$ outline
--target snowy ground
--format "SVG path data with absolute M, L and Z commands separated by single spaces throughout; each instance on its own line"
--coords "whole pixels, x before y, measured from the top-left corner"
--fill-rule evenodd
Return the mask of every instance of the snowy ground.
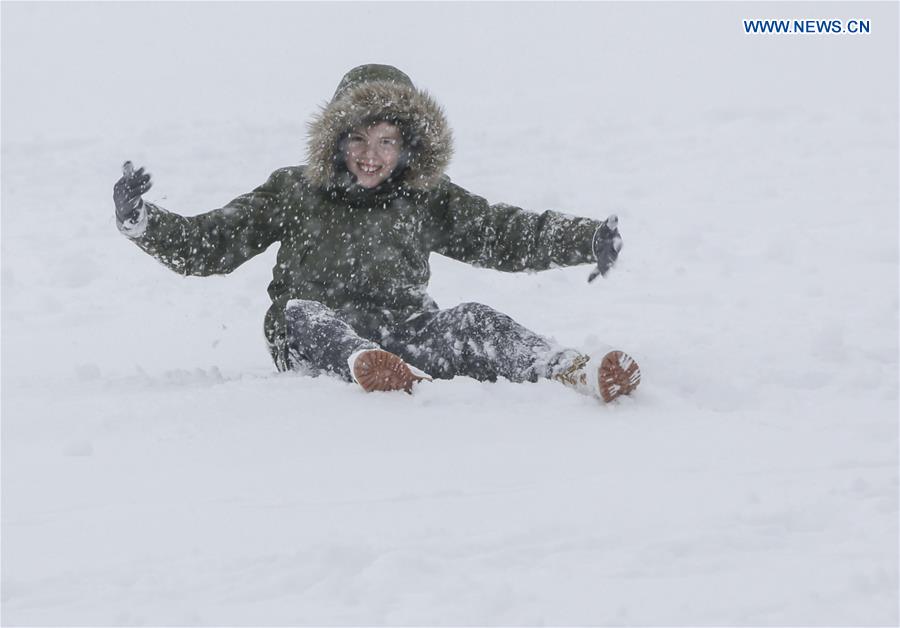
M 898 225 L 897 4 L 776 7 L 772 4 L 514 5 L 171 5 L 12 5 L 3 4 L 2 285 L 2 621 L 4 625 L 548 624 L 663 625 L 897 625 L 898 617 Z M 608 342 L 629 350 L 643 366 L 644 384 L 636 396 L 605 407 L 550 382 L 482 384 L 465 378 L 418 387 L 416 395 L 371 394 L 335 380 L 274 374 L 260 332 L 274 248 L 227 277 L 181 279 L 139 251 L 115 230 L 110 192 L 124 158 L 146 165 L 156 180 L 149 199 L 187 215 L 210 209 L 264 181 L 272 169 L 301 160 L 305 120 L 351 66 L 372 60 L 398 64 L 444 103 L 458 140 L 452 179 L 489 199 L 592 216 L 619 213 L 626 248 L 610 278 L 587 285 L 587 266 L 522 276 L 479 270 L 433 255 L 432 294 L 442 306 L 482 301 L 569 345 L 590 349 Z M 742 17 L 870 17 L 877 29 L 869 38 L 748 37 L 739 29 Z M 365 14 L 361 26 L 337 20 L 346 6 Z

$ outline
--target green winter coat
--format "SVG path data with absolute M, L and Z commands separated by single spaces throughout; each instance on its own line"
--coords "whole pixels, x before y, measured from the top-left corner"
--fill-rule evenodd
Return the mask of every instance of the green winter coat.
M 146 202 L 146 219 L 138 229 L 124 230 L 138 246 L 178 274 L 203 276 L 229 273 L 276 242 L 281 242 L 268 292 L 272 302 L 265 319 L 265 335 L 275 355 L 284 342 L 284 307 L 290 299 L 314 300 L 356 317 L 361 324 L 383 320 L 400 321 L 420 311 L 437 307 L 425 291 L 430 277 L 429 256 L 432 251 L 477 266 L 507 271 L 531 271 L 594 262 L 590 242 L 600 222 L 549 211 L 538 214 L 505 204 L 494 205 L 451 182 L 443 173 L 452 152 L 450 132 L 441 108 L 425 93 L 415 88 L 404 73 L 389 66 L 360 66 L 344 77 L 333 99 L 311 123 L 308 165 L 277 169 L 263 185 L 215 210 L 192 217 L 183 217 Z M 357 185 L 342 162 L 340 145 L 349 130 L 376 120 L 388 120 L 400 128 L 409 153 L 393 177 L 372 191 Z

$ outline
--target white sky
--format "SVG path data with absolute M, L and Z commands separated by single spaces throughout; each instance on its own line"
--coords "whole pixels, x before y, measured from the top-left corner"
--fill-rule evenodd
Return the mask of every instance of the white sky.
M 316 106 L 329 98 L 343 72 L 367 61 L 395 64 L 436 95 L 451 117 L 477 111 L 480 93 L 505 91 L 510 108 L 524 102 L 537 115 L 600 115 L 617 110 L 700 110 L 713 107 L 844 106 L 854 111 L 898 101 L 898 3 L 488 3 L 55 3 L 2 3 L 2 128 L 4 142 L 92 137 L 127 133 L 130 125 L 198 120 L 229 120 L 264 124 L 266 120 L 306 119 Z M 743 33 L 742 18 L 831 18 L 843 19 L 870 18 L 873 32 L 866 36 L 750 36 Z

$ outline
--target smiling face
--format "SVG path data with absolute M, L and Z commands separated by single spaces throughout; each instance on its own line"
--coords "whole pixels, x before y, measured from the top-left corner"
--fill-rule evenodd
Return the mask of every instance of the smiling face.
M 402 135 L 397 126 L 387 122 L 380 122 L 364 128 L 354 129 L 349 135 L 345 144 L 344 155 L 346 167 L 356 178 L 359 185 L 369 189 L 377 187 L 391 175 L 399 163 L 402 149 Z

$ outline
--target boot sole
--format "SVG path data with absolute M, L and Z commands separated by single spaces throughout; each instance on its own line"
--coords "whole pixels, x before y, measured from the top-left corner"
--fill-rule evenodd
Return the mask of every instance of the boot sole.
M 640 369 L 635 360 L 630 356 L 621 351 L 613 351 L 605 355 L 598 370 L 598 387 L 603 400 L 608 403 L 623 395 L 628 395 L 636 389 L 642 379 Z
M 366 392 L 402 390 L 411 395 L 413 385 L 420 381 L 432 381 L 430 377 L 424 374 L 418 375 L 399 357 L 389 352 L 382 350 L 373 349 L 360 354 L 355 361 L 353 369 L 353 377 Z

